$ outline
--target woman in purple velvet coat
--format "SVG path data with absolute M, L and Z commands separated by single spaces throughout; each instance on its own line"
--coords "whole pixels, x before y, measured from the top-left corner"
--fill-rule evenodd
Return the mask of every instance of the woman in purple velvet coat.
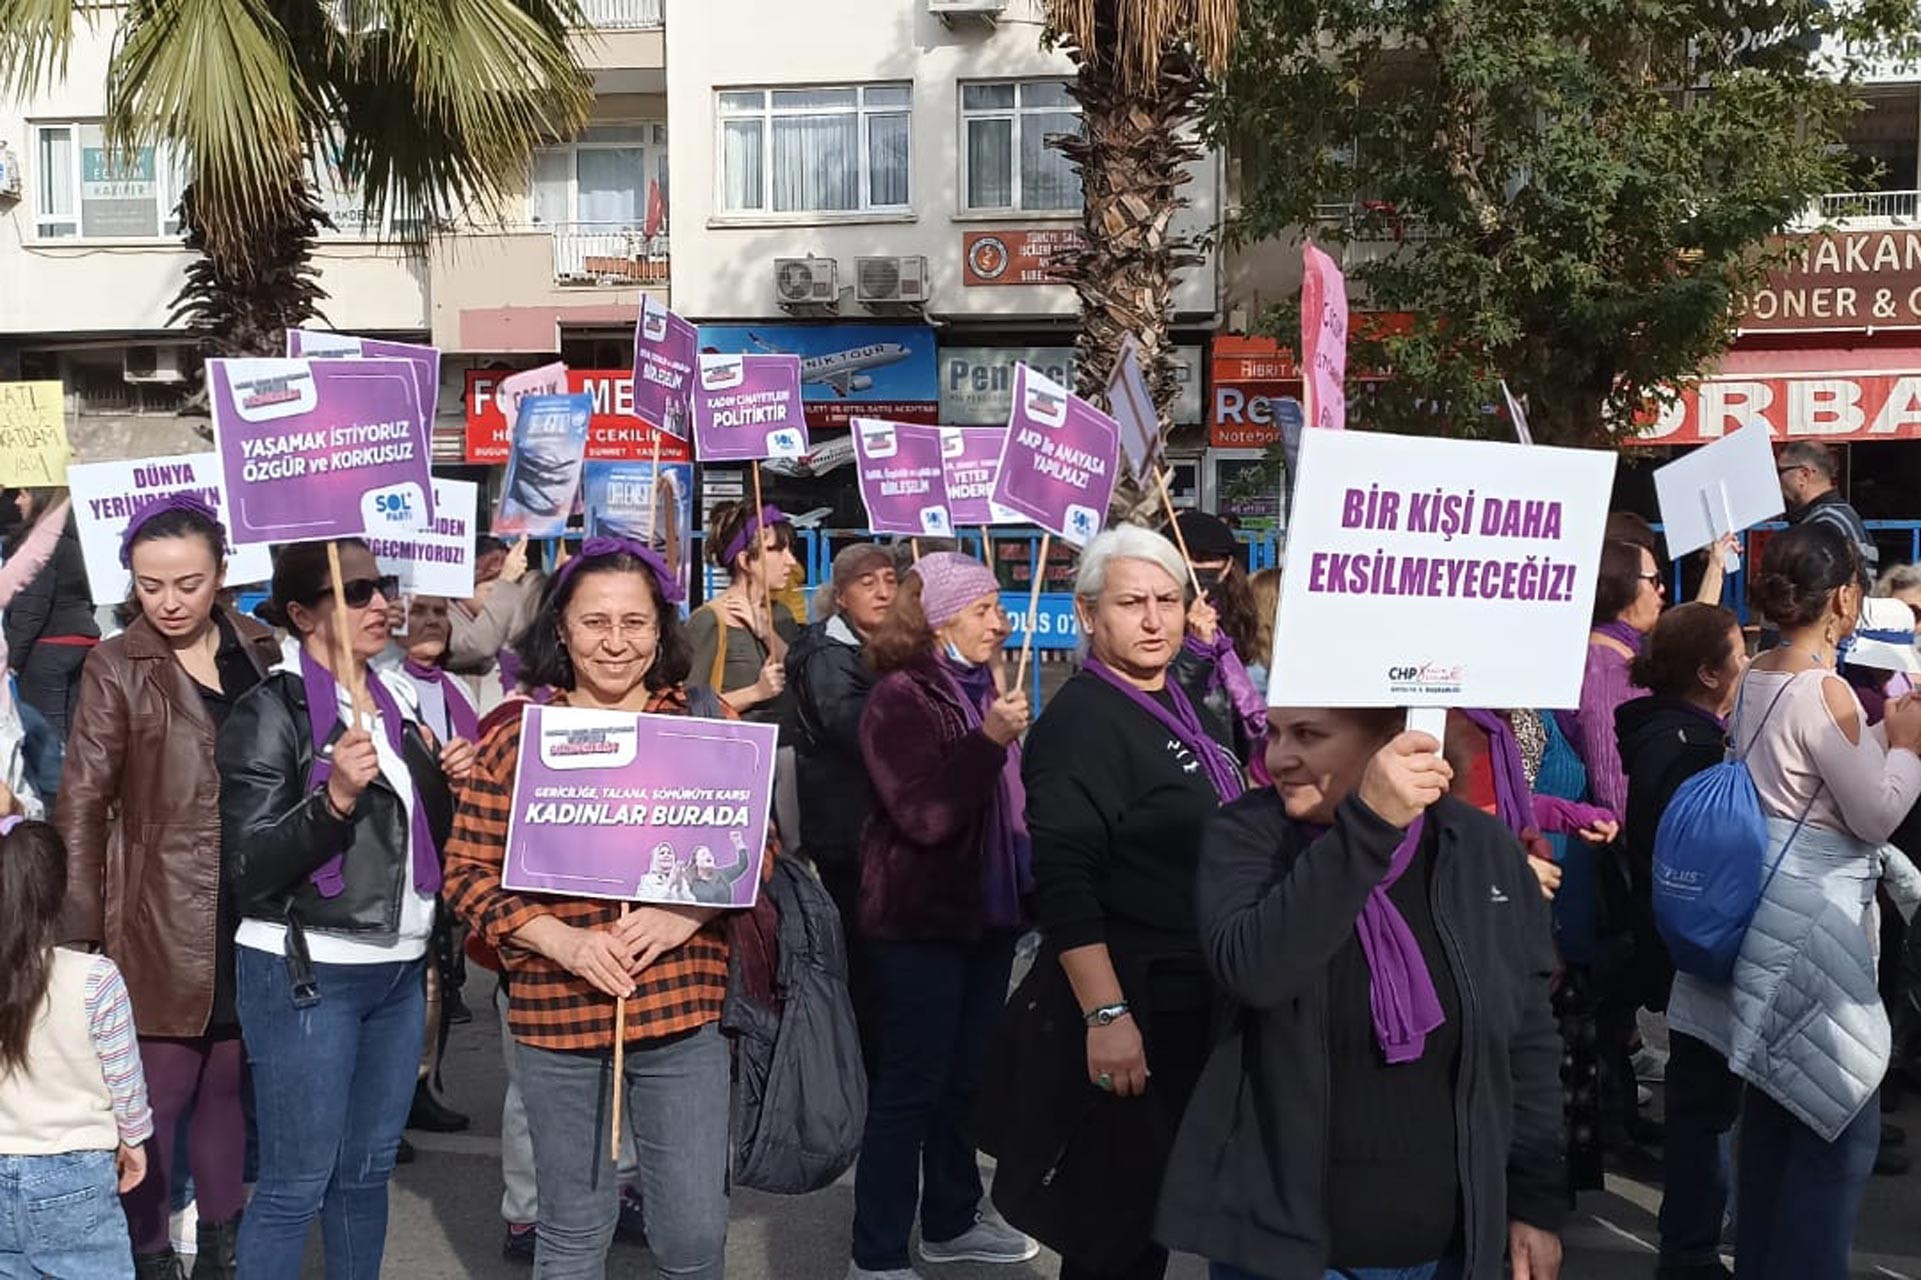
M 860 932 L 874 975 L 880 1039 L 857 1178 L 850 1280 L 914 1280 L 908 1245 L 918 1203 L 924 1260 L 1014 1263 L 1036 1255 L 1038 1244 L 979 1210 L 983 1191 L 975 1149 L 963 1133 L 987 1044 L 1006 998 L 1014 946 L 1031 877 L 1017 743 L 1029 720 L 1028 698 L 1017 688 L 1004 692 L 1001 651 L 1009 629 L 992 571 L 964 554 L 925 555 L 906 577 L 866 650 L 880 677 L 863 712 L 860 737 L 875 799 L 861 837 Z

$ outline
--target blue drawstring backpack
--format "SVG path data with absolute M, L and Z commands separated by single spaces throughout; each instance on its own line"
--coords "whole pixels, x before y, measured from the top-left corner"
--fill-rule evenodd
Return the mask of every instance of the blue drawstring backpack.
M 1678 787 L 1658 826 L 1652 860 L 1652 906 L 1655 923 L 1677 971 L 1722 984 L 1730 980 L 1747 930 L 1764 891 L 1806 820 L 1811 801 L 1763 878 L 1762 869 L 1769 841 L 1768 824 L 1744 754 L 1730 749 L 1729 759 L 1691 776 Z M 1787 688 L 1782 686 L 1747 746 L 1750 750 Z

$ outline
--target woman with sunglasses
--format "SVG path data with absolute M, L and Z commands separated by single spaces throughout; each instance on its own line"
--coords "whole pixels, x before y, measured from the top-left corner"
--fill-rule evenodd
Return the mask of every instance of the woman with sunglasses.
M 190 1114 L 185 1153 L 193 1177 L 198 1215 L 197 1278 L 232 1278 L 243 1184 L 242 1052 L 234 982 L 235 904 L 224 889 L 214 750 L 218 731 L 239 699 L 258 684 L 279 653 L 267 629 L 217 604 L 225 573 L 225 533 L 214 510 L 196 495 L 178 494 L 154 500 L 136 513 L 123 535 L 120 560 L 131 576 L 130 620 L 124 632 L 102 643 L 86 658 L 56 819 L 68 853 L 68 888 L 62 939 L 100 947 L 125 973 L 156 1121 L 148 1177 L 124 1198 L 138 1277 L 174 1280 L 180 1269 L 169 1236 L 170 1190 L 182 1120 Z
M 394 580 L 380 576 L 372 553 L 357 539 L 338 544 L 345 612 L 335 602 L 326 544 L 297 544 L 280 549 L 263 617 L 291 635 L 282 662 L 235 706 L 219 739 L 220 805 L 229 885 L 241 918 L 236 938 L 237 1005 L 251 1069 L 260 1147 L 259 1177 L 239 1234 L 239 1275 L 298 1276 L 311 1221 L 320 1217 L 329 1278 L 370 1277 L 380 1273 L 387 1222 L 387 1186 L 414 1092 L 424 1021 L 424 969 L 442 875 L 438 851 L 451 826 L 451 784 L 473 764 L 471 743 L 436 744 L 419 725 L 413 691 L 401 677 L 368 667 L 387 645 Z

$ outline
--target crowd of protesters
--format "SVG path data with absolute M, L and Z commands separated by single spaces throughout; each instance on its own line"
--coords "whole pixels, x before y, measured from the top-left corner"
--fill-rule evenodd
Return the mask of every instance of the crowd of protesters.
M 541 573 L 525 545 L 480 540 L 472 599 L 405 598 L 358 541 L 279 548 L 267 602 L 243 617 L 225 584 L 225 530 L 198 498 L 163 498 L 134 516 L 120 551 L 132 584 L 117 634 L 100 639 L 63 492 L 24 491 L 0 571 L 5 641 L 18 690 L 0 692 L 0 733 L 12 747 L 0 836 L 0 1276 L 217 1280 L 300 1275 L 314 1224 L 334 1280 L 381 1274 L 392 1170 L 412 1154 L 403 1132 L 467 1125 L 438 1095 L 439 1065 L 471 961 L 494 972 L 509 1084 L 501 1115 L 503 1251 L 546 1277 L 601 1277 L 615 1237 L 645 1239 L 660 1277 L 723 1277 L 732 1168 L 729 1005 L 744 968 L 720 896 L 660 906 L 508 890 L 502 883 L 525 704 L 765 722 L 781 732 L 763 878 L 804 862 L 840 922 L 865 1100 L 848 1256 L 849 1280 L 912 1280 L 947 1262 L 1019 1263 L 1052 1248 L 1066 1280 L 1160 1280 L 1174 1251 L 1205 1257 L 1214 1280 L 1554 1280 L 1563 1218 L 1612 1150 L 1662 1145 L 1659 1280 L 1843 1280 L 1868 1178 L 1906 1166 L 1881 1107 L 1916 1045 L 1907 920 L 1921 894 L 1921 696 L 1913 690 L 1921 572 L 1899 565 L 1874 583 L 1878 553 L 1820 450 L 1787 446 L 1777 464 L 1792 524 L 1763 543 L 1751 590 L 1766 631 L 1760 658 L 1722 598 L 1724 546 L 1710 547 L 1697 600 L 1669 608 L 1659 541 L 1635 516 L 1608 521 L 1577 707 L 1456 709 L 1440 739 L 1407 728 L 1402 710 L 1267 705 L 1281 567 L 1250 575 L 1233 528 L 1199 511 L 1160 531 L 1120 524 L 1083 547 L 1071 595 L 1083 641 L 1075 670 L 1038 709 L 1009 667 L 1011 625 L 995 570 L 959 549 L 856 542 L 838 552 L 806 625 L 778 597 L 797 571 L 795 527 L 776 506 L 718 505 L 704 543 L 723 588 L 689 613 L 679 578 L 651 545 L 590 538 Z M 1733 753 L 1746 763 L 1767 829 L 1770 875 L 1727 982 L 1676 969 L 1653 910 L 1664 819 L 1688 782 Z M 1646 1109 L 1644 1025 L 1668 1023 L 1661 1123 Z M 190 1248 L 172 1226 L 186 1198 L 198 1217 Z

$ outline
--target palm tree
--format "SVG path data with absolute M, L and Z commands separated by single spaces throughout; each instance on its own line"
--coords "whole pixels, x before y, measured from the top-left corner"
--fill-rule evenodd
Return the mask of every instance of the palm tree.
M 1076 63 L 1078 77 L 1069 90 L 1082 109 L 1083 133 L 1050 139 L 1079 169 L 1084 197 L 1084 246 L 1059 264 L 1079 295 L 1081 327 L 1077 341 L 1076 391 L 1099 401 L 1126 334 L 1141 344 L 1143 367 L 1166 433 L 1178 386 L 1169 328 L 1176 272 L 1202 261 L 1192 241 L 1171 231 L 1173 214 L 1188 203 L 1178 189 L 1189 180 L 1188 166 L 1203 153 L 1190 131 L 1210 77 L 1224 72 L 1238 28 L 1239 0 L 1047 0 L 1048 37 Z M 1154 497 L 1151 491 L 1117 494 L 1117 506 L 1135 512 Z
M 585 24 L 576 0 L 0 0 L 0 94 L 24 96 L 62 78 L 81 22 L 105 29 L 113 37 L 104 132 L 109 148 L 122 155 L 163 144 L 184 160 L 189 181 L 181 212 L 186 242 L 201 253 L 175 306 L 208 354 L 279 354 L 282 328 L 316 317 L 322 297 L 312 262 L 315 232 L 329 223 L 314 194 L 323 165 L 361 199 L 370 224 L 432 228 L 459 216 L 499 211 L 503 197 L 524 190 L 534 149 L 548 138 L 570 136 L 586 121 L 593 103 L 592 83 L 569 47 L 568 32 Z

